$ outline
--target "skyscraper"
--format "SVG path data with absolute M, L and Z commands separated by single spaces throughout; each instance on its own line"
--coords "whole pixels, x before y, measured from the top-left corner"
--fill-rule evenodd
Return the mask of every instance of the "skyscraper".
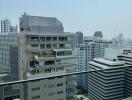
M 80 45 L 77 46 L 75 50 L 76 51 L 77 59 L 77 64 L 76 68 L 77 72 L 86 71 L 87 71 L 88 63 L 90 61 L 94 58 L 100 58 L 104 56 L 104 45 L 103 43 L 99 43 L 91 42 L 92 43 L 87 43 Z M 78 80 L 77 78 L 78 84 L 78 86 L 84 90 L 87 91 L 88 89 L 87 80 L 88 82 L 87 78 L 87 74 L 81 74 L 79 75 L 78 76 Z
M 6 20 L 2 20 L 1 23 L 1 33 L 6 33 L 10 32 L 10 28 L 11 24 L 9 19 L 4 19 Z
M 54 33 L 63 33 L 64 31 L 63 25 L 62 22 L 55 17 L 47 17 L 37 16 L 33 16 L 27 15 L 25 12 L 23 16 L 22 14 L 22 17 L 20 17 L 19 25 L 20 27 L 20 32 L 27 31 L 25 32 L 40 33 L 47 33 L 45 32 L 49 33 L 51 32 Z
M 72 33 L 72 48 L 74 48 L 79 44 L 83 44 L 83 33 L 79 31 L 78 32 Z

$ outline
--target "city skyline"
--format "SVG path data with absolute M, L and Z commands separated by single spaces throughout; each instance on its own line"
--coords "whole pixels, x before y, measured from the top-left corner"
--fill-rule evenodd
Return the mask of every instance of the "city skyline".
M 25 0 L 20 1 L 14 0 L 10 1 L 4 0 L 0 0 L 1 1 L 0 5 L 0 9 L 1 13 L 0 20 L 2 20 L 4 18 L 9 18 L 13 24 L 18 24 L 19 20 L 19 17 L 24 13 L 22 12 L 26 12 L 31 15 L 47 16 L 56 17 L 61 20 L 64 24 L 65 29 L 63 30 L 67 32 L 72 32 L 81 31 L 85 34 L 83 35 L 94 35 L 92 34 L 96 31 L 102 31 L 105 38 L 111 38 L 116 36 L 120 33 L 124 33 L 124 36 L 128 38 L 129 37 L 130 37 L 132 32 L 132 28 L 129 26 L 132 26 L 131 16 L 132 16 L 131 11 L 132 13 L 131 6 L 132 1 L 130 0 L 111 0 L 107 1 L 103 0 L 94 0 L 90 1 L 84 0 L 69 0 L 63 1 L 59 0 L 57 1 L 43 0 L 39 0 L 32 2 L 32 0 L 24 1 Z

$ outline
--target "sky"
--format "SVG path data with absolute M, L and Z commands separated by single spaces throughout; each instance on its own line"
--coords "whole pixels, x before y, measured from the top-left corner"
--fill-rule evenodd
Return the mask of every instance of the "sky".
M 19 17 L 25 12 L 26 12 L 30 15 L 44 16 L 49 17 L 57 17 L 63 23 L 64 29 L 67 32 L 72 32 L 81 31 L 86 35 L 93 35 L 95 31 L 102 31 L 105 38 L 111 38 L 117 36 L 118 36 L 119 33 L 123 33 L 125 38 L 131 38 L 132 40 L 132 0 L 0 0 L 0 20 L 5 19 L 3 18 L 8 18 L 10 19 L 12 24 L 15 25 L 15 24 L 19 24 Z

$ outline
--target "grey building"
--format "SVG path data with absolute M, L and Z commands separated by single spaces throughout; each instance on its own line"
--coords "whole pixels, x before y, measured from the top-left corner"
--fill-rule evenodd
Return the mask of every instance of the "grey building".
M 89 62 L 89 68 L 88 70 L 93 72 L 88 73 L 88 96 L 90 100 L 119 100 L 123 99 L 125 95 L 124 96 L 125 76 L 125 63 L 120 61 L 111 61 L 109 60 L 96 58 L 96 59 L 92 60 L 94 61 Z
M 39 33 L 47 33 L 45 32 L 51 33 L 49 32 L 56 33 L 63 33 L 64 31 L 63 25 L 62 22 L 55 17 L 47 17 L 37 16 L 33 16 L 27 15 L 25 12 L 24 15 L 23 14 L 20 18 L 19 24 L 20 28 L 20 32 L 24 31 L 28 32 Z

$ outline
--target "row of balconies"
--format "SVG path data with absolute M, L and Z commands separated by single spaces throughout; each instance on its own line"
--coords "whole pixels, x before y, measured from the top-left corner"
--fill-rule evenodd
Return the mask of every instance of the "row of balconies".
M 54 42 L 58 41 L 62 42 L 65 41 L 65 42 L 69 41 L 67 37 L 28 37 L 27 40 L 29 42 Z

